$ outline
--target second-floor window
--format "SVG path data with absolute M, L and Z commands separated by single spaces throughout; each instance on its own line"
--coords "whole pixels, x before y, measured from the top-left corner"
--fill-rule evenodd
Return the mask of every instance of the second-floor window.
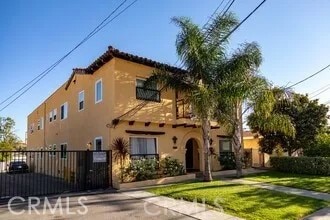
M 157 84 L 155 83 L 152 84 L 146 88 L 144 87 L 145 79 L 136 79 L 136 98 L 140 100 L 144 100 L 151 101 L 160 102 L 160 92 L 157 88 Z
M 55 121 L 57 117 L 57 111 L 56 107 L 53 111 L 53 120 Z
M 65 103 L 61 106 L 61 120 L 63 120 L 67 118 L 68 116 L 68 103 L 67 102 Z
M 49 122 L 52 122 L 53 118 L 53 111 L 49 112 Z
M 84 108 L 84 91 L 80 91 L 82 92 L 79 92 L 78 97 L 78 111 L 82 111 Z
M 101 96 L 103 96 L 102 91 L 102 79 L 101 79 L 97 81 L 96 80 L 95 87 L 95 103 L 97 103 L 101 102 L 103 97 Z

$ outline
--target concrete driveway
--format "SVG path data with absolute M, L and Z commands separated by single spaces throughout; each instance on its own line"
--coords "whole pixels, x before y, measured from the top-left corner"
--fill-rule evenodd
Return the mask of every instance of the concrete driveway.
M 4 219 L 8 220 L 15 219 L 25 219 L 29 220 L 42 219 L 90 219 L 94 220 L 113 219 L 160 219 L 194 219 L 180 214 L 143 201 L 128 196 L 121 193 L 113 192 L 106 193 L 91 195 L 85 195 L 83 194 L 67 197 L 63 194 L 59 203 L 58 197 L 47 198 L 46 200 L 41 200 L 39 205 L 29 211 L 28 202 L 20 202 L 19 198 L 16 199 L 10 207 L 16 213 L 14 214 L 9 211 L 8 204 L 0 205 L 0 219 Z M 32 199 L 32 203 L 36 205 L 37 201 L 36 198 Z M 79 198 L 81 203 L 87 207 L 82 206 L 79 202 Z M 21 215 L 17 213 L 22 212 Z M 49 203 L 51 208 L 48 207 Z M 57 205 L 56 210 L 54 207 Z

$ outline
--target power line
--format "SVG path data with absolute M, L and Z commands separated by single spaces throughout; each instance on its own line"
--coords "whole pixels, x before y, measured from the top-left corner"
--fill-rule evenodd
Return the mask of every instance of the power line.
M 330 87 L 327 88 L 322 90 L 322 91 L 311 97 L 310 96 L 311 99 L 314 98 L 327 91 L 330 89 Z
M 106 21 L 122 7 L 127 1 L 128 0 L 125 0 L 115 8 L 99 25 L 95 28 L 80 42 L 77 45 L 61 58 L 53 64 L 40 74 L 26 84 L 6 99 L 0 103 L 0 105 L 4 104 L 6 102 L 24 89 L 26 89 L 21 93 L 14 99 L 2 108 L 1 107 L 0 112 L 4 110 L 5 109 L 19 98 L 29 90 L 37 83 L 43 78 L 47 75 L 59 64 L 74 51 L 93 36 L 97 33 L 114 20 L 129 8 L 139 0 L 136 0 L 131 3 L 127 6 L 111 19 L 108 21 Z
M 233 29 L 221 40 L 224 41 L 234 32 L 250 17 L 252 15 L 267 1 L 265 0 L 263 0 L 250 14 L 246 17 Z
M 223 18 L 225 15 L 229 10 L 233 4 L 236 0 L 229 0 L 222 10 L 219 14 Z M 213 17 L 217 12 L 220 7 L 224 1 L 222 1 L 212 14 L 210 18 L 208 20 L 203 26 L 202 29 L 206 28 L 206 27 Z M 204 37 L 202 42 L 201 44 L 207 39 L 210 33 L 207 33 Z M 180 66 L 179 64 L 178 68 L 182 68 L 183 66 L 183 61 L 181 61 Z M 176 64 L 179 60 L 179 58 L 178 58 L 174 65 L 176 65 Z
M 303 79 L 288 87 L 286 88 L 291 88 L 303 82 L 304 82 L 309 79 L 317 75 L 325 70 L 330 67 L 330 64 L 329 64 L 323 68 L 315 73 Z
M 320 91 L 330 86 L 330 84 L 327 84 L 327 85 L 320 88 L 308 94 L 310 95 L 315 94 L 315 93 Z

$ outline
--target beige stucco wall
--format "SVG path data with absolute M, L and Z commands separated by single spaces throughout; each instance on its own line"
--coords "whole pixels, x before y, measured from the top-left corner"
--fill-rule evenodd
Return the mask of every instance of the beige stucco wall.
M 92 143 L 92 150 L 94 145 L 94 139 L 97 137 L 102 137 L 103 145 L 103 149 L 110 149 L 111 142 L 117 137 L 123 137 L 128 140 L 131 135 L 126 133 L 125 130 L 162 131 L 166 134 L 156 136 L 158 143 L 158 151 L 161 158 L 168 156 L 173 157 L 184 163 L 185 161 L 185 145 L 190 138 L 194 138 L 198 146 L 196 153 L 199 153 L 199 166 L 202 171 L 204 166 L 203 161 L 203 155 L 201 128 L 183 127 L 172 128 L 172 124 L 178 124 L 182 123 L 193 124 L 198 124 L 198 122 L 187 119 L 176 119 L 175 93 L 171 90 L 166 90 L 161 93 L 161 102 L 150 102 L 138 111 L 134 111 L 134 114 L 129 114 L 122 117 L 120 123 L 115 127 L 108 128 L 106 125 L 111 123 L 113 119 L 118 117 L 144 101 L 136 99 L 136 78 L 148 78 L 154 69 L 147 66 L 116 58 L 114 58 L 91 75 L 83 74 L 75 74 L 67 90 L 65 88 L 66 82 L 28 116 L 28 128 L 33 122 L 37 127 L 37 120 L 42 117 L 44 118 L 44 129 L 32 132 L 28 132 L 27 150 L 44 148 L 47 149 L 49 145 L 57 144 L 57 150 L 60 150 L 60 143 L 67 143 L 68 147 L 67 150 L 83 150 L 87 149 L 87 144 Z M 214 129 L 211 133 L 214 148 L 217 154 L 219 153 L 219 137 L 216 135 L 223 135 L 227 133 L 222 129 Z M 95 82 L 102 78 L 103 94 L 102 102 L 95 104 Z M 85 95 L 84 110 L 78 112 L 78 93 L 84 90 Z M 68 117 L 62 121 L 60 118 L 60 106 L 66 102 L 68 103 Z M 49 112 L 56 108 L 57 110 L 57 118 L 54 122 L 49 122 Z M 220 168 L 217 157 L 211 159 L 212 166 L 212 170 L 219 170 Z M 173 148 L 172 136 L 177 136 L 177 149 Z M 134 125 L 129 125 L 128 121 L 135 121 Z M 152 122 L 147 128 L 144 122 Z M 165 123 L 165 127 L 159 127 L 159 123 Z

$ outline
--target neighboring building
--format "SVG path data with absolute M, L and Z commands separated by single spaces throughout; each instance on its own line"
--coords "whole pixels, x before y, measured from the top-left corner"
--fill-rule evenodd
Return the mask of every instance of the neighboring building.
M 259 135 L 250 131 L 244 131 L 243 134 L 243 141 L 245 152 L 250 152 L 252 162 L 252 166 L 255 167 L 268 167 L 270 166 L 269 161 L 270 154 L 262 153 L 260 148 L 259 141 L 262 137 Z
M 146 89 L 142 87 L 144 82 L 156 68 L 161 68 L 171 72 L 185 74 L 184 70 L 145 58 L 122 52 L 110 46 L 107 51 L 85 69 L 74 69 L 68 81 L 58 89 L 28 116 L 28 127 L 27 150 L 61 150 L 63 158 L 66 150 L 85 150 L 89 148 L 93 150 L 109 150 L 113 139 L 122 137 L 129 141 L 131 149 L 131 159 L 157 157 L 162 158 L 170 156 L 183 162 L 187 170 L 204 170 L 201 129 L 193 117 L 190 106 L 184 100 L 184 96 L 171 90 L 160 91 L 159 87 L 155 84 L 153 89 Z M 219 128 L 216 123 L 212 123 L 212 146 L 218 155 L 221 149 L 225 151 L 231 151 L 231 143 L 227 144 L 226 133 Z M 218 159 L 212 159 L 212 170 L 220 170 Z M 147 101 L 147 105 L 141 105 Z

